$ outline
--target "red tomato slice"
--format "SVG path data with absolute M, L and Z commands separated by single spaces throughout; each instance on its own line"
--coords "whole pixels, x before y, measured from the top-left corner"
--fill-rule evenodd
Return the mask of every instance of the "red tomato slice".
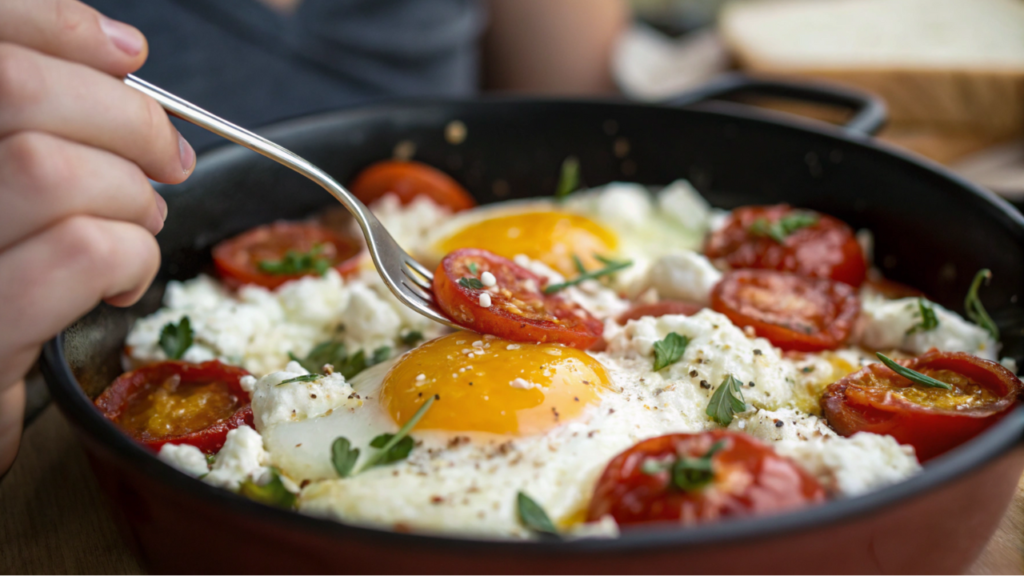
M 457 323 L 477 332 L 498 336 L 509 340 L 539 343 L 559 343 L 581 349 L 587 349 L 600 339 L 603 332 L 603 323 L 576 304 L 557 296 L 542 293 L 546 280 L 505 258 L 484 250 L 476 249 L 459 249 L 444 258 L 434 274 L 433 287 L 435 297 L 442 310 Z M 496 285 L 490 289 L 469 287 L 459 284 L 462 279 L 478 279 L 485 271 L 495 275 Z M 483 293 L 489 294 L 491 304 L 487 307 L 481 306 L 480 299 Z
M 360 243 L 353 239 L 342 236 L 325 227 L 311 223 L 285 222 L 281 221 L 258 227 L 217 244 L 212 251 L 215 266 L 223 282 L 230 287 L 237 288 L 246 284 L 256 284 L 272 290 L 287 282 L 307 276 L 321 274 L 315 266 L 332 267 L 344 275 L 353 272 L 358 266 L 358 256 L 362 250 Z M 282 268 L 281 264 L 287 261 L 290 256 L 311 255 L 305 266 Z M 286 270 L 301 270 L 293 273 Z
M 856 291 L 850 285 L 825 279 L 810 278 L 767 270 L 736 270 L 726 274 L 711 292 L 711 308 L 729 317 L 737 327 L 751 326 L 759 336 L 766 338 L 774 345 L 785 350 L 804 351 L 817 351 L 837 348 L 846 340 L 859 314 L 860 304 Z
M 827 498 L 825 491 L 816 479 L 793 462 L 776 454 L 771 447 L 744 434 L 725 430 L 718 430 L 694 434 L 671 434 L 642 441 L 614 458 L 608 465 L 597 483 L 588 511 L 588 521 L 596 521 L 610 514 L 621 527 L 654 522 L 670 522 L 687 526 L 725 519 L 776 513 L 822 502 Z M 678 458 L 702 458 L 720 440 L 725 445 L 711 457 L 712 477 L 707 485 L 692 489 L 683 489 L 671 482 L 671 472 L 667 470 L 650 473 L 644 471 L 645 462 L 671 462 Z
M 209 454 L 217 452 L 223 445 L 228 432 L 243 424 L 252 426 L 253 418 L 249 396 L 241 387 L 240 380 L 249 373 L 243 369 L 212 360 L 198 365 L 179 361 L 166 361 L 147 366 L 121 375 L 96 399 L 95 404 L 105 416 L 138 441 L 157 452 L 165 444 L 190 444 Z
M 705 308 L 704 306 L 682 301 L 664 300 L 655 303 L 647 304 L 639 304 L 635 305 L 618 317 L 617 323 L 623 325 L 630 320 L 637 320 L 645 316 L 658 317 L 666 315 L 680 315 L 691 316 Z
M 899 443 L 913 445 L 920 461 L 927 461 L 969 440 L 997 421 L 1015 407 L 1022 390 L 1022 383 L 1013 373 L 997 363 L 960 352 L 940 352 L 934 349 L 921 356 L 897 363 L 953 386 L 950 390 L 913 383 L 882 364 L 872 364 L 830 385 L 821 398 L 821 408 L 830 425 L 841 435 L 848 436 L 862 431 L 893 436 Z
M 403 205 L 408 204 L 418 195 L 425 195 L 439 205 L 447 207 L 456 212 L 477 206 L 475 200 L 470 193 L 451 177 L 439 170 L 423 163 L 413 161 L 385 160 L 371 165 L 359 173 L 349 186 L 350 191 L 365 204 L 369 205 L 388 193 L 395 193 Z
M 778 270 L 816 278 L 826 278 L 856 286 L 863 282 L 867 267 L 864 254 L 851 228 L 836 218 L 806 210 L 797 210 L 785 204 L 770 206 L 748 206 L 733 210 L 724 226 L 711 234 L 705 244 L 705 255 L 711 259 L 723 259 L 734 269 L 752 268 Z M 794 230 L 780 242 L 764 232 L 772 225 L 799 214 L 809 215 L 816 219 L 813 224 Z

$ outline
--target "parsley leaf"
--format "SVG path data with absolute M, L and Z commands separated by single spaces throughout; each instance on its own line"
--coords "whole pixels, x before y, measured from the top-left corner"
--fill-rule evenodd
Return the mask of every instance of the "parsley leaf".
M 383 346 L 374 350 L 368 365 L 374 365 L 379 364 L 387 360 L 391 357 L 391 348 L 388 346 Z
M 911 369 L 900 365 L 888 357 L 880 353 L 875 354 L 883 364 L 901 376 L 910 380 L 915 383 L 928 387 L 941 388 L 951 390 L 951 385 L 933 378 Z
M 595 279 L 613 274 L 632 265 L 632 261 L 617 261 L 597 255 L 593 256 L 606 266 L 606 267 L 589 272 L 585 271 L 578 257 L 574 257 L 577 267 L 581 272 L 580 275 L 573 279 L 565 282 L 549 285 L 542 290 L 546 294 L 551 294 L 559 291 L 571 286 L 577 285 L 586 280 Z
M 472 262 L 467 265 L 467 267 L 472 275 L 478 275 L 479 268 L 477 264 L 473 262 Z
M 468 277 L 460 278 L 458 282 L 460 286 L 470 289 L 482 289 L 485 287 L 481 280 L 476 278 Z
M 998 342 L 1000 335 L 999 330 L 995 323 L 985 309 L 978 296 L 978 290 L 983 280 L 987 282 L 991 279 L 992 275 L 991 271 L 987 269 L 982 269 L 975 275 L 965 299 L 965 307 L 967 315 L 973 322 L 988 332 Z
M 317 373 L 322 371 L 325 365 L 329 364 L 336 367 L 343 365 L 347 358 L 347 350 L 344 343 L 336 341 L 326 341 L 318 344 L 307 354 L 306 358 L 302 359 L 296 357 L 293 353 L 289 353 L 289 357 L 300 364 L 308 371 L 312 373 Z
M 800 229 L 815 225 L 819 220 L 818 216 L 804 212 L 794 212 L 781 218 L 774 222 L 770 222 L 765 218 L 759 218 L 752 223 L 748 230 L 752 234 L 756 236 L 767 236 L 779 243 L 784 243 L 787 237 Z
M 406 436 L 402 438 L 387 451 L 378 464 L 383 465 L 402 460 L 408 457 L 414 446 L 414 439 L 410 436 Z M 370 447 L 381 449 L 391 441 L 395 435 L 391 434 L 381 434 L 374 438 L 370 443 Z
M 664 339 L 659 341 L 654 344 L 655 361 L 654 362 L 654 371 L 658 371 L 666 367 L 679 361 L 682 357 L 689 342 L 689 338 L 678 334 L 674 332 L 670 332 Z
M 215 462 L 217 457 L 213 454 L 205 454 L 204 457 L 205 455 L 206 462 L 208 466 L 212 466 Z
M 920 321 L 907 330 L 906 334 L 909 335 L 919 332 L 924 332 L 936 329 L 939 323 L 933 307 L 923 298 L 918 298 L 918 311 L 916 315 L 920 317 Z
M 250 480 L 243 481 L 239 487 L 239 494 L 258 502 L 269 505 L 289 509 L 294 508 L 296 496 L 285 487 L 279 472 L 276 468 L 270 468 L 271 478 L 267 484 L 261 486 Z
M 569 156 L 562 162 L 558 184 L 555 193 L 556 199 L 563 199 L 577 190 L 580 186 L 580 172 L 578 159 L 574 156 Z
M 280 386 L 286 384 L 298 382 L 314 382 L 318 380 L 322 377 L 320 374 L 306 374 L 282 381 L 275 386 Z
M 339 477 L 344 478 L 348 477 L 351 473 L 360 455 L 360 451 L 358 448 L 352 449 L 349 440 L 343 437 L 337 437 L 331 445 L 332 464 Z
M 717 442 L 702 456 L 697 458 L 685 457 L 680 457 L 668 462 L 651 459 L 644 462 L 641 466 L 641 470 L 644 474 L 653 475 L 668 470 L 670 471 L 670 485 L 683 491 L 694 491 L 702 488 L 713 481 L 714 475 L 712 456 L 725 447 L 726 442 L 724 439 Z
M 394 460 L 385 460 L 393 455 L 391 451 L 407 437 L 409 433 L 439 396 L 435 395 L 429 397 L 417 411 L 399 430 L 396 434 L 392 435 L 379 447 L 380 449 L 367 460 L 359 470 L 361 472 L 378 465 L 393 461 Z M 408 456 L 408 451 L 406 451 L 403 457 Z M 375 443 L 381 437 L 373 439 Z
M 169 359 L 174 360 L 180 360 L 193 342 L 193 333 L 188 315 L 181 318 L 178 324 L 170 323 L 164 325 L 160 332 L 159 341 L 159 345 Z
M 746 410 L 746 405 L 742 395 L 741 382 L 730 374 L 724 379 L 722 383 L 713 393 L 705 413 L 715 422 L 723 426 L 727 426 L 732 422 L 734 414 Z
M 413 330 L 405 333 L 400 337 L 400 341 L 404 344 L 410 346 L 414 346 L 425 339 L 425 338 L 422 332 Z
M 517 495 L 517 511 L 518 517 L 523 526 L 529 530 L 542 534 L 558 536 L 558 531 L 548 515 L 540 505 L 522 491 L 519 491 Z
M 260 261 L 257 266 L 262 271 L 274 275 L 294 275 L 314 273 L 322 277 L 331 266 L 331 259 L 323 254 L 324 245 L 320 244 L 315 246 L 307 252 L 300 253 L 293 250 L 288 250 L 282 259 L 276 261 L 268 260 Z

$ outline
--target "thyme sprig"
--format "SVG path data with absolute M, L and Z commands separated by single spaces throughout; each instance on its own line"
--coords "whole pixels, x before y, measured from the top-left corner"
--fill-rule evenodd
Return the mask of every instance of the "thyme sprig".
M 618 261 L 595 254 L 593 257 L 606 266 L 602 268 L 587 272 L 578 256 L 573 257 L 577 269 L 580 273 L 576 278 L 560 283 L 553 284 L 546 286 L 543 290 L 545 294 L 552 294 L 562 290 L 568 287 L 577 285 L 587 280 L 596 279 L 614 274 L 632 265 L 633 261 Z

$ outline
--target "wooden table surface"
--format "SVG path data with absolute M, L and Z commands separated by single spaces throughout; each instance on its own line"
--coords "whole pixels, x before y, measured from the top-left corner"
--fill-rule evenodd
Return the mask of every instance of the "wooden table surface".
M 83 454 L 66 422 L 55 406 L 49 406 L 27 429 L 17 461 L 0 486 L 0 573 L 9 574 L 31 573 L 94 573 L 121 574 L 140 573 L 142 568 L 119 537 Z M 998 530 L 982 555 L 970 570 L 970 574 L 1024 574 L 1024 482 L 1021 482 L 1016 496 Z

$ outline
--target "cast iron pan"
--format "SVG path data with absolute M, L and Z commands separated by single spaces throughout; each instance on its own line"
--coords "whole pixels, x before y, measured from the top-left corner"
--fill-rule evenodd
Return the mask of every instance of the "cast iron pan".
M 53 397 L 79 431 L 102 487 L 111 499 L 127 539 L 151 571 L 180 572 L 956 572 L 970 565 L 994 530 L 1024 468 L 1024 451 L 1019 446 L 1024 424 L 1024 409 L 1019 409 L 982 436 L 930 464 L 924 472 L 907 481 L 866 495 L 784 515 L 726 522 L 695 528 L 659 527 L 627 533 L 615 540 L 562 542 L 498 542 L 401 533 L 356 527 L 266 507 L 196 481 L 166 466 L 103 419 L 90 402 L 120 371 L 120 347 L 134 319 L 157 309 L 167 279 L 189 279 L 209 266 L 209 248 L 217 241 L 274 219 L 303 217 L 333 203 L 332 198 L 309 181 L 249 151 L 229 145 L 201 155 L 195 175 L 184 185 L 162 188 L 171 214 L 159 237 L 164 263 L 157 282 L 138 305 L 124 310 L 101 305 L 45 346 L 42 363 Z M 448 171 L 483 203 L 552 194 L 561 161 L 570 154 L 580 158 L 584 183 L 594 187 L 618 179 L 659 186 L 686 177 L 716 206 L 785 202 L 826 212 L 876 234 L 875 262 L 893 279 L 921 288 L 942 305 L 962 312 L 962 298 L 975 271 L 987 266 L 995 275 L 982 300 L 1003 326 L 1005 354 L 1024 362 L 1018 295 L 1024 292 L 1024 218 L 1003 201 L 928 162 L 875 143 L 870 136 L 884 121 L 884 108 L 874 99 L 840 89 L 730 77 L 663 106 L 597 102 L 499 100 L 394 103 L 297 119 L 267 128 L 261 133 L 315 163 L 343 183 L 372 162 L 415 147 L 415 158 Z M 832 127 L 706 99 L 742 93 L 778 96 L 852 108 L 846 127 Z M 464 123 L 468 136 L 458 144 L 445 140 L 445 127 L 455 120 Z

